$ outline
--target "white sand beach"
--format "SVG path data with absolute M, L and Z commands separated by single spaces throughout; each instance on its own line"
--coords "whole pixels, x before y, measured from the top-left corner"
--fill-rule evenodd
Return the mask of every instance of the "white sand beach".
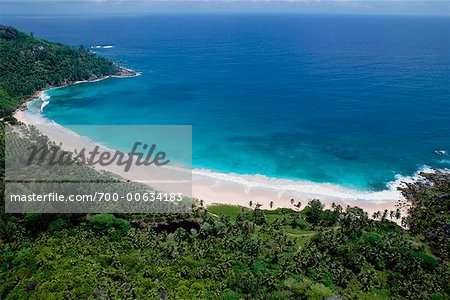
M 282 207 L 293 208 L 292 199 L 294 199 L 294 204 L 301 202 L 303 208 L 310 199 L 320 199 L 325 205 L 329 206 L 334 203 L 344 206 L 348 205 L 361 207 L 371 214 L 379 210 L 395 210 L 397 201 L 403 198 L 397 188 L 403 179 L 409 181 L 414 178 L 401 178 L 389 184 L 385 191 L 360 191 L 341 187 L 337 185 L 325 183 L 317 183 L 306 181 L 271 178 L 261 175 L 245 175 L 229 173 L 220 173 L 202 169 L 192 169 L 192 196 L 202 200 L 206 206 L 216 203 L 249 206 L 250 200 L 253 204 L 260 203 L 263 209 L 274 209 Z M 52 140 L 58 144 L 62 143 L 64 150 L 69 151 L 93 143 L 89 138 L 80 136 L 72 131 L 45 118 L 39 114 L 33 113 L 24 107 L 16 111 L 15 118 L 26 125 L 34 125 Z M 135 180 L 144 176 L 135 172 L 125 172 L 116 165 L 95 167 L 102 170 L 114 173 L 126 179 Z M 156 186 L 152 183 L 154 188 L 163 188 Z M 41 92 L 41 97 L 45 96 Z

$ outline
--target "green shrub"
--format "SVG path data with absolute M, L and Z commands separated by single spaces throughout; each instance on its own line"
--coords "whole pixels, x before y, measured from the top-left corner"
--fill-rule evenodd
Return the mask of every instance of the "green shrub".
M 413 252 L 413 256 L 419 260 L 423 265 L 430 269 L 432 269 L 438 265 L 438 261 L 433 257 L 422 251 L 418 251 L 420 252 Z
M 111 214 L 97 214 L 99 215 L 94 215 L 89 217 L 88 222 L 89 220 L 89 225 L 91 229 L 97 232 L 105 231 L 106 230 L 113 229 L 113 228 L 124 233 L 128 231 L 130 228 L 130 223 L 127 221 L 123 219 L 118 218 Z
M 234 291 L 228 290 L 223 293 L 219 299 L 222 300 L 235 300 L 239 299 L 238 295 Z
M 69 221 L 65 219 L 57 219 L 55 220 L 49 224 L 48 229 L 48 230 L 53 232 L 56 231 L 60 231 L 60 230 L 68 228 L 70 225 Z

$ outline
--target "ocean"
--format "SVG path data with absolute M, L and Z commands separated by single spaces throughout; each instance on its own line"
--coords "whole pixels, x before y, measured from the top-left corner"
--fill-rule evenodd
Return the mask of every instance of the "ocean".
M 410 176 L 425 166 L 446 170 L 450 166 L 450 106 L 450 18 L 436 17 L 353 16 L 347 15 L 241 15 L 169 15 L 137 17 L 78 17 L 20 18 L 4 17 L 2 22 L 48 40 L 78 46 L 91 47 L 97 54 L 114 60 L 141 73 L 139 77 L 122 79 L 115 78 L 48 91 L 49 103 L 43 110 L 43 116 L 65 126 L 87 124 L 186 124 L 193 126 L 193 167 L 215 172 L 245 174 L 332 184 L 360 191 L 382 191 L 388 189 L 389 183 L 403 176 Z M 117 143 L 112 136 L 108 143 Z

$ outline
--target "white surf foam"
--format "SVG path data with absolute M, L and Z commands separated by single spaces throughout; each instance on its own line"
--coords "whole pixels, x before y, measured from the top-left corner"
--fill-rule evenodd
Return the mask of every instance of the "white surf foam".
M 253 190 L 266 190 L 271 192 L 271 194 L 276 193 L 280 198 L 286 194 L 297 195 L 297 198 L 305 199 L 306 198 L 310 199 L 317 198 L 323 200 L 337 201 L 342 203 L 355 202 L 370 204 L 379 204 L 399 200 L 401 196 L 400 192 L 393 186 L 382 191 L 366 191 L 348 188 L 336 184 L 326 183 L 319 183 L 308 181 L 284 179 L 269 177 L 262 175 L 243 175 L 232 173 L 220 173 L 205 169 L 193 169 L 193 180 L 206 180 L 216 187 L 233 185 L 238 186 L 245 194 L 249 194 Z
M 435 154 L 444 156 L 448 156 L 448 151 L 446 150 L 435 150 L 435 152 L 434 150 Z
M 99 45 L 93 45 L 91 46 L 90 47 L 90 48 L 95 49 L 109 49 L 114 47 L 115 46 L 109 45 L 103 45 L 105 46 Z
M 330 183 L 320 183 L 304 180 L 294 180 L 269 177 L 262 175 L 244 175 L 232 173 L 224 173 L 216 172 L 206 169 L 193 169 L 193 182 L 200 181 L 208 182 L 209 186 L 218 191 L 223 190 L 229 190 L 240 191 L 244 194 L 249 195 L 253 192 L 254 195 L 266 192 L 272 196 L 274 201 L 279 200 L 283 198 L 290 197 L 300 200 L 316 198 L 329 203 L 333 202 L 352 205 L 386 205 L 386 208 L 394 206 L 397 201 L 404 198 L 398 188 L 404 185 L 404 182 L 413 182 L 421 179 L 420 172 L 435 172 L 432 168 L 427 166 L 423 166 L 410 176 L 396 175 L 394 180 L 390 182 L 386 185 L 386 189 L 379 191 L 374 191 L 353 189 Z M 446 172 L 445 168 L 438 171 Z
M 49 95 L 44 92 L 46 91 L 42 92 L 39 99 L 42 101 L 40 108 L 40 111 L 43 112 L 43 109 L 48 105 L 50 101 L 49 102 L 50 97 Z

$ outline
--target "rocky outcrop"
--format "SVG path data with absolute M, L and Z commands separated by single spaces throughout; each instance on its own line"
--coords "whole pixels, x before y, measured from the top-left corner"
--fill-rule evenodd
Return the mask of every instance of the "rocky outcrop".
M 115 75 L 115 76 L 124 77 L 133 77 L 137 75 L 137 73 L 130 69 L 122 67 L 119 66 L 119 70 Z

